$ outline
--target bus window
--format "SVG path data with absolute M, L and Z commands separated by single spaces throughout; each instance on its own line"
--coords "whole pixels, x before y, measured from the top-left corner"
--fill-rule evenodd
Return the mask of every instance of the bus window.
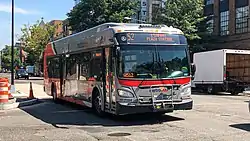
M 67 59 L 67 61 L 66 68 L 67 66 L 66 73 L 66 78 L 69 79 L 77 79 L 77 63 L 76 56 L 75 55 L 71 55 L 69 59 Z
M 60 59 L 58 57 L 54 57 L 49 59 L 48 60 L 48 74 L 49 78 L 60 78 Z
M 79 65 L 80 69 L 79 74 L 79 80 L 87 80 L 89 76 L 88 74 L 89 72 L 89 66 L 90 56 L 91 58 L 90 53 L 83 53 L 79 55 Z
M 92 53 L 93 55 L 92 54 L 92 59 L 90 61 L 90 77 L 96 77 L 95 80 L 100 81 L 102 80 L 102 62 L 101 64 L 102 60 L 102 52 L 100 51 L 96 51 Z

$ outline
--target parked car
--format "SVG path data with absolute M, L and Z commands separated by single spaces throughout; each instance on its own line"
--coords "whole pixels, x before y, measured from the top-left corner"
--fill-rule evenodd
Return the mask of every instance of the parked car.
M 27 71 L 24 69 L 17 69 L 15 75 L 16 80 L 17 79 L 22 78 L 29 79 L 29 75 Z

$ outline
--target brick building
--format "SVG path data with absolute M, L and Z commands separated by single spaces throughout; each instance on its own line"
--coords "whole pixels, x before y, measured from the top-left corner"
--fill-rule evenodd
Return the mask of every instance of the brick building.
M 63 21 L 61 20 L 53 20 L 49 22 L 50 25 L 55 26 L 56 30 L 55 28 L 55 33 L 53 37 L 55 39 L 53 40 L 58 39 L 63 37 L 63 31 L 64 33 L 63 28 Z
M 207 22 L 210 26 L 210 33 L 213 34 L 216 39 L 215 43 L 211 44 L 209 44 L 208 48 L 213 49 L 224 48 L 245 49 L 250 49 L 250 33 L 249 10 L 249 6 L 250 0 L 205 0 L 205 4 L 204 13 L 207 16 L 211 19 Z
M 70 35 L 73 34 L 73 33 L 70 26 L 69 27 L 69 23 L 68 19 L 65 19 L 63 22 L 63 36 L 65 37 Z

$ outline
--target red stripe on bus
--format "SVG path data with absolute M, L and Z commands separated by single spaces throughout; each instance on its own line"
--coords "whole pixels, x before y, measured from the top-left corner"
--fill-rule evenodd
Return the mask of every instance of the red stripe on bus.
M 142 80 L 123 80 L 125 79 L 119 80 L 119 84 L 121 85 L 128 86 L 135 86 L 135 87 L 140 85 L 143 86 L 155 85 L 168 84 L 185 84 L 191 81 L 191 78 L 190 77 L 186 78 L 181 78 L 175 79 L 175 83 L 174 80 L 144 80 L 142 83 Z

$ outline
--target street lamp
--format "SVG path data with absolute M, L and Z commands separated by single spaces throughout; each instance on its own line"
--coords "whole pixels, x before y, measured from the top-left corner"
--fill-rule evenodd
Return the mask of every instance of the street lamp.
M 11 15 L 12 19 L 11 26 L 11 91 L 13 92 L 15 91 L 14 80 L 14 0 L 12 0 L 12 10 Z

